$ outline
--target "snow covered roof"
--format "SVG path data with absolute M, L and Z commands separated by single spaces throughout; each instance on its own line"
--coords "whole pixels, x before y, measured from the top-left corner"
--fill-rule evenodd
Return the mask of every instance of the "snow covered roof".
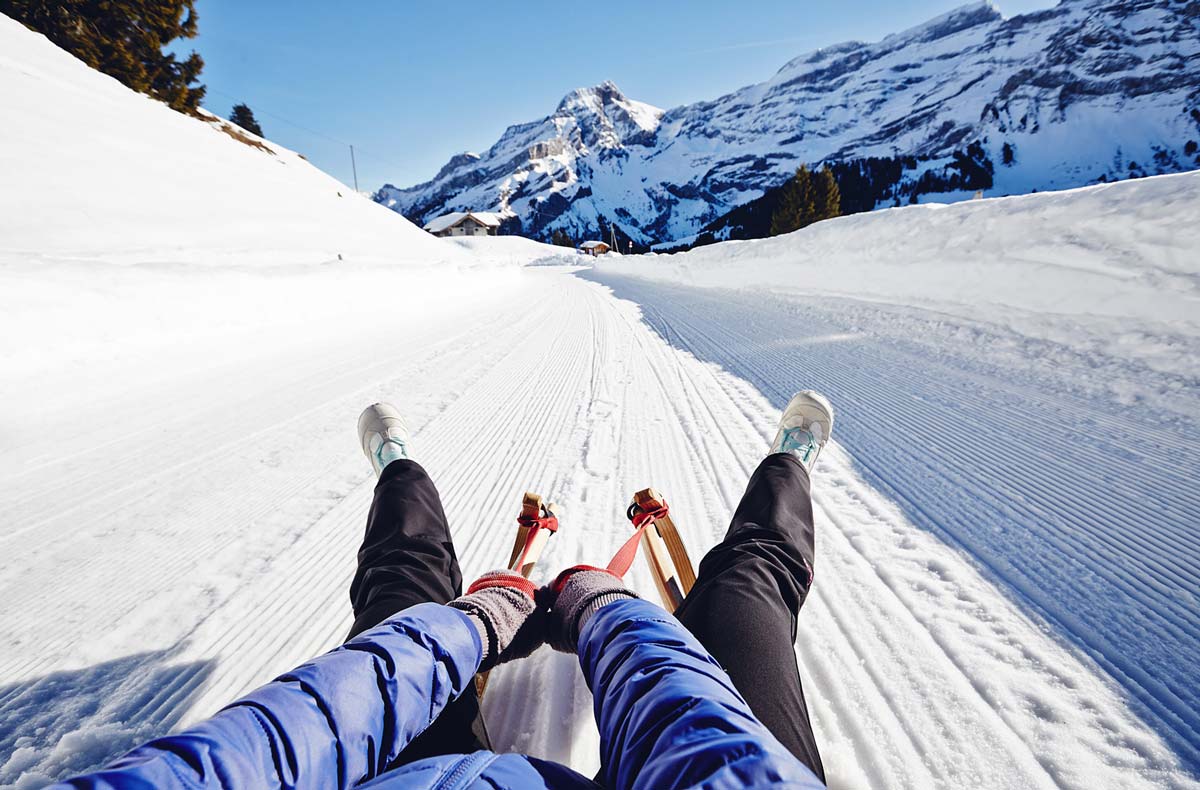
M 590 249 L 601 246 L 610 247 L 606 242 L 600 241 L 591 240 L 583 242 L 578 246 L 582 249 Z
M 423 229 L 431 233 L 437 233 L 452 227 L 458 224 L 469 217 L 488 227 L 499 227 L 501 222 L 500 215 L 492 212 L 454 212 L 436 217 L 425 224 Z

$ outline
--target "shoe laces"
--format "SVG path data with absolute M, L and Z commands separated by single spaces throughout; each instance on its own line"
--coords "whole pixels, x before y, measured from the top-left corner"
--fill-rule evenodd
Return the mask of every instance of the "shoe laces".
M 807 426 L 798 426 L 785 429 L 780 448 L 780 452 L 790 452 L 794 454 L 804 463 L 808 463 L 817 451 L 822 432 L 820 425 L 815 423 Z
M 408 458 L 407 444 L 401 439 L 383 434 L 373 434 L 369 440 L 373 455 L 378 462 L 380 469 L 386 467 L 389 462 L 397 458 Z

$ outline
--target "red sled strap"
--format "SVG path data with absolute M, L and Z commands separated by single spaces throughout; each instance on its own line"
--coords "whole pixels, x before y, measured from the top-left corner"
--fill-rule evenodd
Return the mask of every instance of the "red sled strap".
M 545 529 L 552 533 L 556 532 L 559 527 L 558 519 L 553 513 L 543 510 L 541 517 L 532 517 L 521 514 L 517 520 L 519 525 L 528 528 L 525 544 L 518 562 L 514 567 L 518 569 L 523 568 L 528 560 L 528 555 L 534 543 L 534 537 L 540 529 Z
M 649 511 L 645 511 L 638 508 L 631 508 L 630 518 L 636 528 L 634 533 L 622 546 L 614 556 L 608 565 L 607 570 L 620 578 L 624 577 L 631 567 L 636 558 L 641 538 L 646 528 L 650 526 L 658 519 L 666 516 L 670 512 L 665 502 L 662 507 Z

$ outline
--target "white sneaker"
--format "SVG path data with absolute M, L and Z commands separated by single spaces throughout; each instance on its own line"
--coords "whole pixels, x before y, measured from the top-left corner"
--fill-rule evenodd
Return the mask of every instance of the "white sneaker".
M 775 439 L 771 447 L 771 453 L 790 453 L 799 459 L 810 473 L 816 463 L 820 450 L 831 437 L 834 415 L 832 407 L 827 399 L 815 391 L 807 390 L 795 394 L 783 412 Z
M 358 430 L 361 447 L 371 462 L 377 476 L 381 474 L 383 469 L 394 460 L 409 458 L 410 437 L 408 429 L 398 411 L 389 404 L 377 403 L 365 408 L 358 421 Z

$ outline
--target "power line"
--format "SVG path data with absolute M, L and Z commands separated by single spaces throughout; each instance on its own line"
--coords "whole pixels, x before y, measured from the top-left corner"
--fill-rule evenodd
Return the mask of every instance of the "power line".
M 260 109 L 256 112 L 300 130 L 306 133 L 333 143 L 351 148 L 351 157 L 355 180 L 357 183 L 356 165 L 354 158 L 355 154 L 364 154 L 379 161 L 400 169 L 405 169 L 406 166 L 383 156 L 327 134 L 310 128 L 278 114 L 264 109 Z M 221 96 L 232 102 L 241 102 L 242 99 L 209 87 L 207 92 Z
M 342 145 L 350 145 L 348 143 L 324 133 L 311 129 L 277 114 L 271 112 L 267 110 L 260 109 L 258 112 L 313 135 L 334 143 Z M 208 92 L 220 95 L 231 101 L 243 101 L 238 98 L 217 90 L 209 88 Z

